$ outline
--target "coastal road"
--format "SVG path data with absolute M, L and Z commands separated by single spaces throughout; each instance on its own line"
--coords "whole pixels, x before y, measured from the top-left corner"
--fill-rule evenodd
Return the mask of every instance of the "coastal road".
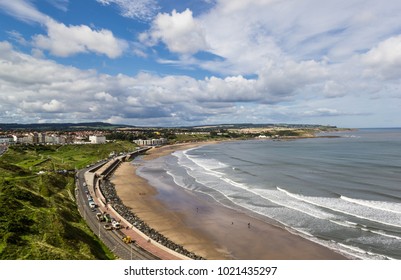
M 152 254 L 133 244 L 127 244 L 122 241 L 123 234 L 118 230 L 107 230 L 103 228 L 104 223 L 99 222 L 96 217 L 96 213 L 99 212 L 96 207 L 94 212 L 88 205 L 87 193 L 90 193 L 94 198 L 93 190 L 89 190 L 87 185 L 85 182 L 85 172 L 96 167 L 96 165 L 89 168 L 86 168 L 78 171 L 76 175 L 76 188 L 75 193 L 78 209 L 85 221 L 91 229 L 101 240 L 118 258 L 128 260 L 132 259 L 143 260 L 159 259 Z M 105 162 L 102 162 L 97 164 L 100 165 Z

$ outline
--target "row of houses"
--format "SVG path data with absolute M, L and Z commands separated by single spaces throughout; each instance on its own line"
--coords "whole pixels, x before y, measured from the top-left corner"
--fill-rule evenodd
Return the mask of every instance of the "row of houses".
M 89 137 L 89 142 L 84 139 L 80 138 L 73 137 L 72 135 L 59 135 L 51 134 L 49 135 L 45 133 L 38 133 L 31 133 L 20 135 L 0 136 L 0 144 L 4 145 L 17 144 L 77 144 L 101 144 L 106 143 L 106 136 L 98 136 L 94 135 Z
M 160 139 L 143 139 L 133 140 L 134 143 L 140 146 L 159 146 L 163 145 L 167 143 L 167 139 L 163 138 L 158 138 Z
M 49 135 L 45 133 L 35 133 L 37 132 L 20 135 L 0 136 L 0 145 L 21 144 L 85 144 L 103 144 L 107 142 L 106 137 L 97 135 L 92 135 L 88 137 L 75 137 L 71 135 L 55 135 L 53 134 Z M 167 139 L 163 138 L 157 139 L 141 139 L 132 141 L 136 144 L 140 146 L 159 146 L 167 144 Z

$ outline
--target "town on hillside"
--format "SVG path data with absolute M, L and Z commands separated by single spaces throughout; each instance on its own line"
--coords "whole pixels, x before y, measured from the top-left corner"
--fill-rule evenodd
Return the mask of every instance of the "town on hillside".
M 103 123 L 102 127 L 90 126 L 84 126 L 64 127 L 59 125 L 58 129 L 46 130 L 47 126 L 40 127 L 36 124 L 33 128 L 26 125 L 22 128 L 14 127 L 0 127 L 0 145 L 4 146 L 18 144 L 33 144 L 54 145 L 77 144 L 103 144 L 109 141 L 122 140 L 133 142 L 140 146 L 157 146 L 174 143 L 185 142 L 205 141 L 211 139 L 215 139 L 268 138 L 278 139 L 282 138 L 313 137 L 319 132 L 338 130 L 335 126 L 287 124 L 232 124 L 210 125 L 191 127 L 175 127 L 177 128 L 150 127 L 113 126 L 105 128 Z

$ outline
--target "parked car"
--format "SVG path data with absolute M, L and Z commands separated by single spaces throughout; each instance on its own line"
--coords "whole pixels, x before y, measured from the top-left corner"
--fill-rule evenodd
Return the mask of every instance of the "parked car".
M 113 221 L 112 224 L 113 228 L 116 229 L 120 229 L 121 226 L 119 222 L 117 221 Z
M 105 219 L 102 213 L 96 213 L 96 215 L 97 219 L 101 222 L 105 221 Z
M 114 228 L 109 224 L 105 224 L 104 227 L 106 230 L 111 230 Z

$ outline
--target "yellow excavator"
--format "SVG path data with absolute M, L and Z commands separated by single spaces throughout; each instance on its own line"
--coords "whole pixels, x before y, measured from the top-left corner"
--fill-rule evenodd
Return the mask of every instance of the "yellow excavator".
M 126 235 L 128 236 L 124 236 L 122 239 L 124 243 L 125 242 L 127 244 L 134 242 L 133 241 L 130 236 Z

